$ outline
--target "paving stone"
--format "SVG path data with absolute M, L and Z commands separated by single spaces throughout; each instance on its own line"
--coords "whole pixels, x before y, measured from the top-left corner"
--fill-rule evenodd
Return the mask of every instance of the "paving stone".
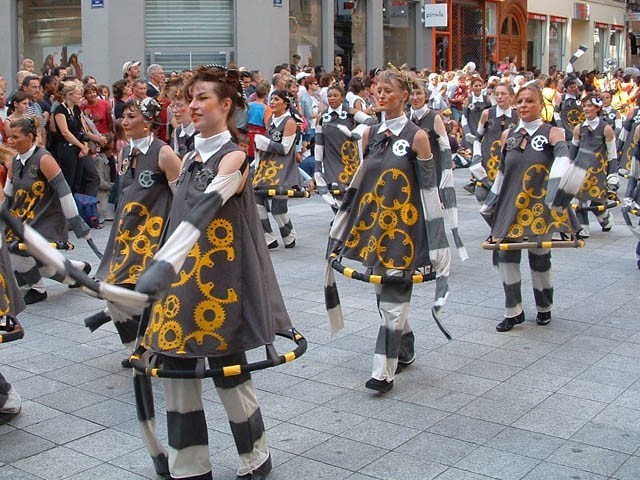
M 354 471 L 301 457 L 296 457 L 274 469 L 270 477 L 278 480 L 282 480 L 296 478 L 304 478 L 322 480 L 340 480 L 350 478 Z
M 628 425 L 627 428 L 620 428 L 608 424 L 595 422 L 589 422 L 571 437 L 572 440 L 624 453 L 632 454 L 640 448 L 640 432 L 637 425 Z
M 291 424 L 286 422 L 283 422 L 268 431 L 269 444 L 277 449 L 295 454 L 301 454 L 333 437 L 331 435 L 307 428 Z
M 611 475 L 622 466 L 630 456 L 622 453 L 581 443 L 569 441 L 555 451 L 548 459 L 549 461 L 574 468 L 578 468 L 584 470 L 604 476 Z
M 630 456 L 625 462 L 614 474 L 614 477 L 619 480 L 637 480 L 640 476 L 640 457 L 636 456 Z
M 564 441 L 558 438 L 517 428 L 507 427 L 488 441 L 485 445 L 488 447 L 542 460 L 548 457 L 554 451 L 562 445 Z
M 378 459 L 388 451 L 386 450 L 362 443 L 343 438 L 335 437 L 305 452 L 304 456 L 312 459 L 321 462 L 341 468 L 356 471 Z
M 23 430 L 16 429 L 0 435 L 0 461 L 7 464 L 13 463 L 24 458 L 28 458 L 34 455 L 50 449 L 55 446 L 53 443 Z
M 483 444 L 503 430 L 504 426 L 499 424 L 468 417 L 462 415 L 452 414 L 435 424 L 434 426 L 429 428 L 429 432 L 447 436 L 472 443 Z
M 499 478 L 505 480 L 519 480 L 536 466 L 539 462 L 539 460 L 531 458 L 485 447 L 480 447 L 469 454 L 456 464 L 456 467 L 492 477 Z
M 382 448 L 392 450 L 419 434 L 420 430 L 403 426 L 393 423 L 386 422 L 375 419 L 369 419 L 344 431 L 341 436 L 352 440 Z
M 395 480 L 399 479 L 408 480 L 430 480 L 435 478 L 447 468 L 446 466 L 414 457 L 393 452 L 391 452 L 363 468 L 361 472 L 383 480 Z
M 523 480 L 605 480 L 609 477 L 602 476 L 597 474 L 552 463 L 541 463 L 532 470 Z
M 37 476 L 51 480 L 63 479 L 96 466 L 100 463 L 97 459 L 64 446 L 59 446 L 43 452 L 15 462 L 15 467 Z
M 479 445 L 468 442 L 459 440 L 445 436 L 427 432 L 423 432 L 399 447 L 395 451 L 397 452 L 442 464 L 452 466 L 476 448 Z

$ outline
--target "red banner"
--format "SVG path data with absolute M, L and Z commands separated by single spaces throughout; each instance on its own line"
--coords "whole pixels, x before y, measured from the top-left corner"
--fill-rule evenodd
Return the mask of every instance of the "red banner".
M 562 23 L 566 24 L 567 22 L 567 18 L 563 17 L 554 16 L 550 16 L 550 21 L 556 23 Z
M 598 22 L 594 22 L 594 23 L 595 28 L 604 29 L 609 29 L 610 25 L 605 23 Z
M 616 31 L 624 31 L 624 26 L 620 25 L 611 25 L 611 30 Z
M 528 14 L 528 19 L 533 20 L 546 21 L 547 19 L 547 15 L 530 12 Z

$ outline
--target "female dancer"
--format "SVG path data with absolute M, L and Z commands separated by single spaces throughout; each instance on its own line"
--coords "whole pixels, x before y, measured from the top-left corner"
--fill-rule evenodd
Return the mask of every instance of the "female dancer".
M 477 201 L 482 204 L 495 180 L 499 168 L 502 146 L 502 135 L 505 130 L 512 128 L 518 124 L 518 116 L 512 104 L 514 94 L 511 85 L 501 83 L 496 86 L 494 94 L 497 105 L 483 111 L 479 121 L 477 138 L 474 142 L 471 172 L 482 185 L 476 187 L 475 192 Z
M 143 344 L 163 357 L 163 368 L 171 370 L 196 369 L 197 358 L 207 358 L 211 367 L 246 363 L 246 350 L 273 343 L 274 333 L 291 326 L 261 231 L 245 155 L 232 140 L 234 109 L 243 101 L 238 71 L 215 67 L 202 67 L 195 72 L 189 85 L 190 107 L 195 126 L 201 133 L 195 137 L 195 151 L 185 157 L 168 221 L 170 236 L 139 281 L 137 290 L 147 293 L 166 292 L 152 307 L 151 319 Z M 206 422 L 202 400 L 201 379 L 166 379 L 165 394 L 169 423 L 169 464 L 172 478 L 206 480 L 212 479 Z M 247 373 L 229 377 L 214 377 L 216 390 L 226 411 L 241 462 L 237 479 L 263 480 L 271 470 L 271 462 L 261 413 L 251 375 Z
M 185 86 L 180 77 L 176 77 L 169 80 L 165 88 L 166 95 L 170 102 L 171 111 L 177 123 L 177 127 L 172 131 L 172 138 L 173 150 L 180 158 L 184 158 L 185 154 L 193 150 L 194 142 L 194 138 L 197 132 L 191 118 L 186 97 Z
M 103 281 L 133 289 L 140 274 L 158 248 L 166 224 L 165 220 L 171 205 L 172 193 L 180 168 L 180 160 L 171 148 L 151 133 L 153 122 L 160 110 L 159 104 L 151 97 L 141 101 L 131 100 L 125 104 L 122 126 L 130 142 L 122 151 L 118 159 L 118 171 L 121 191 L 114 222 L 96 278 Z M 85 324 L 93 330 L 112 318 L 123 344 L 132 348 L 138 335 L 139 316 L 132 318 L 112 303 L 108 303 L 108 309 L 85 319 Z
M 39 117 L 23 117 L 11 123 L 8 132 L 8 145 L 19 153 L 9 165 L 5 193 L 9 199 L 10 208 L 13 214 L 36 230 L 49 241 L 65 245 L 68 241 L 69 226 L 78 238 L 89 238 L 89 228 L 79 215 L 69 187 L 55 159 L 44 149 L 36 145 L 36 139 L 39 126 Z M 59 278 L 53 270 L 41 264 L 21 250 L 19 240 L 9 230 L 7 238 L 11 259 L 19 285 L 31 286 L 24 298 L 25 304 L 33 304 L 44 300 L 48 297 L 41 277 L 46 277 L 71 285 L 76 284 L 71 278 Z M 90 269 L 89 262 L 71 261 L 74 266 L 88 273 Z
M 633 153 L 636 145 L 633 139 L 635 130 L 640 124 L 640 94 L 636 98 L 635 107 L 631 113 L 623 123 L 622 128 L 618 137 L 619 141 L 618 150 L 621 150 L 620 165 L 620 173 L 625 174 L 629 172 L 631 167 Z
M 480 211 L 489 221 L 493 238 L 508 242 L 520 242 L 525 236 L 531 241 L 550 240 L 553 232 L 572 232 L 567 211 L 551 211 L 545 203 L 545 198 L 554 198 L 555 193 L 548 182 L 550 169 L 555 162 L 568 163 L 568 152 L 563 129 L 544 123 L 540 115 L 544 104 L 541 92 L 535 85 L 524 85 L 515 98 L 520 121 L 516 128 L 505 130 L 502 136 L 503 144 L 503 155 L 495 181 Z M 505 318 L 495 327 L 498 332 L 506 332 L 526 320 L 522 304 L 520 263 L 522 250 L 500 250 L 497 256 L 498 266 L 502 277 L 505 294 Z M 537 325 L 545 325 L 550 322 L 553 299 L 553 290 L 551 266 L 551 253 L 549 248 L 528 249 L 528 254 L 537 311 Z
M 267 129 L 267 136 L 258 134 L 254 138 L 258 164 L 256 173 L 253 183 L 254 188 L 263 189 L 271 188 L 275 186 L 288 189 L 296 187 L 300 184 L 295 147 L 298 130 L 297 125 L 289 110 L 291 100 L 286 90 L 276 90 L 272 93 L 270 104 L 272 111 L 272 116 Z M 285 248 L 295 248 L 296 234 L 288 214 L 287 197 L 278 196 L 271 198 L 261 195 L 256 197 L 259 216 L 261 220 L 267 245 L 271 249 L 278 247 L 278 242 L 272 231 L 267 212 L 270 211 L 278 226 Z
M 344 91 L 337 83 L 328 87 L 327 94 L 329 107 L 320 118 L 316 128 L 316 140 L 315 149 L 316 169 L 314 175 L 314 179 L 319 191 L 328 202 L 335 213 L 338 209 L 344 193 L 351 181 L 360 163 L 361 155 L 359 145 L 360 134 L 354 132 L 359 122 L 369 121 L 370 117 L 362 112 L 357 112 L 355 115 L 343 110 Z M 334 192 L 328 194 L 327 189 Z
M 329 251 L 358 262 L 377 275 L 383 274 L 408 279 L 420 267 L 433 266 L 444 283 L 436 286 L 439 301 L 443 303 L 447 292 L 446 283 L 450 262 L 450 253 L 444 229 L 444 221 L 437 188 L 436 170 L 433 160 L 427 134 L 407 118 L 403 111 L 413 87 L 413 81 L 406 72 L 395 69 L 383 72 L 379 79 L 379 105 L 384 114 L 384 121 L 368 129 L 363 136 L 364 158 L 350 185 L 330 233 Z M 411 364 L 415 360 L 414 335 L 408 321 L 409 306 L 412 290 L 412 282 L 375 284 L 381 321 L 373 362 L 371 379 L 366 382 L 365 387 L 381 392 L 387 392 L 392 388 L 397 366 Z M 339 329 L 342 318 L 335 284 L 329 270 L 325 290 L 326 300 L 333 331 Z
M 454 241 L 461 259 L 469 258 L 458 232 L 458 225 L 457 202 L 453 180 L 451 147 L 447 130 L 440 114 L 428 107 L 427 102 L 427 93 L 423 81 L 416 80 L 410 96 L 410 120 L 425 131 L 428 135 L 436 173 L 440 197 L 453 235 Z
M 470 82 L 471 92 L 463 104 L 463 112 L 461 122 L 464 137 L 463 140 L 470 149 L 477 136 L 477 130 L 482 112 L 490 107 L 491 103 L 488 97 L 482 94 L 483 88 L 483 79 L 473 76 Z
M 582 124 L 575 127 L 570 149 L 570 157 L 576 168 L 581 168 L 587 171 L 586 177 L 576 198 L 580 201 L 578 215 L 582 228 L 579 233 L 581 237 L 589 237 L 589 223 L 587 207 L 604 206 L 607 202 L 609 192 L 616 192 L 619 187 L 617 156 L 615 137 L 612 127 L 601 118 L 602 101 L 597 94 L 592 93 L 586 95 L 581 102 L 585 116 L 585 120 Z M 614 223 L 612 214 L 607 210 L 600 212 L 594 212 L 597 220 L 604 232 L 610 231 Z

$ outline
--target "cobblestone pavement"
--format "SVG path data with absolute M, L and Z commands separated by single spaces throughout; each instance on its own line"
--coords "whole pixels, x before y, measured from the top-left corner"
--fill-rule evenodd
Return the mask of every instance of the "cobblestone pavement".
M 254 374 L 274 460 L 273 480 L 308 479 L 478 480 L 483 479 L 601 479 L 636 480 L 640 478 L 640 321 L 638 310 L 639 273 L 634 256 L 635 241 L 616 209 L 616 225 L 611 233 L 601 233 L 592 217 L 592 235 L 582 250 L 553 250 L 556 296 L 551 325 L 537 327 L 528 267 L 523 266 L 523 294 L 528 321 L 506 334 L 496 333 L 495 324 L 502 319 L 503 292 L 499 276 L 491 267 L 490 254 L 479 247 L 487 232 L 474 199 L 458 187 L 462 235 L 472 257 L 464 263 L 455 258 L 451 278 L 451 293 L 443 317 L 455 340 L 447 343 L 428 314 L 434 286 L 428 284 L 415 287 L 410 318 L 417 336 L 417 362 L 398 376 L 392 391 L 383 397 L 363 388 L 369 376 L 378 320 L 372 286 L 338 277 L 346 318 L 346 329 L 331 339 L 323 302 L 323 254 L 331 216 L 329 207 L 316 198 L 292 202 L 291 215 L 299 235 L 295 250 L 276 249 L 271 253 L 292 320 L 309 340 L 309 352 L 296 362 Z M 0 479 L 130 479 L 157 478 L 138 434 L 130 372 L 119 365 L 125 353 L 111 324 L 92 334 L 83 325 L 83 318 L 103 307 L 102 302 L 50 282 L 48 301 L 31 306 L 20 316 L 27 333 L 23 340 L 0 346 L 0 369 L 24 399 L 22 414 L 0 423 Z M 203 385 L 215 479 L 234 479 L 237 458 L 227 421 L 210 381 Z M 166 439 L 162 384 L 154 383 L 160 435 Z M 80 244 L 71 257 L 97 261 L 87 247 Z M 97 244 L 105 246 L 107 230 L 93 231 Z M 467 170 L 456 171 L 456 186 L 465 184 Z

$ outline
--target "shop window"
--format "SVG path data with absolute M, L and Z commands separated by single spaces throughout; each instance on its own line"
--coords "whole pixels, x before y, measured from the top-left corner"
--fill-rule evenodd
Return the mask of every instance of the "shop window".
M 353 67 L 358 66 L 366 69 L 366 21 L 367 19 L 365 2 L 361 0 L 345 1 L 347 0 L 336 0 L 334 26 L 335 57 L 340 56 L 345 75 L 346 73 L 349 77 Z
M 52 55 L 56 65 L 66 65 L 71 54 L 76 53 L 82 63 L 82 29 L 80 0 L 22 0 L 17 2 L 18 38 L 18 46 L 21 59 L 30 58 L 34 60 L 36 65 L 35 73 L 40 73 L 45 60 L 48 55 Z
M 383 7 L 384 59 L 398 66 L 405 64 L 405 63 L 412 67 L 415 60 L 415 3 L 406 1 L 390 0 L 384 0 Z

